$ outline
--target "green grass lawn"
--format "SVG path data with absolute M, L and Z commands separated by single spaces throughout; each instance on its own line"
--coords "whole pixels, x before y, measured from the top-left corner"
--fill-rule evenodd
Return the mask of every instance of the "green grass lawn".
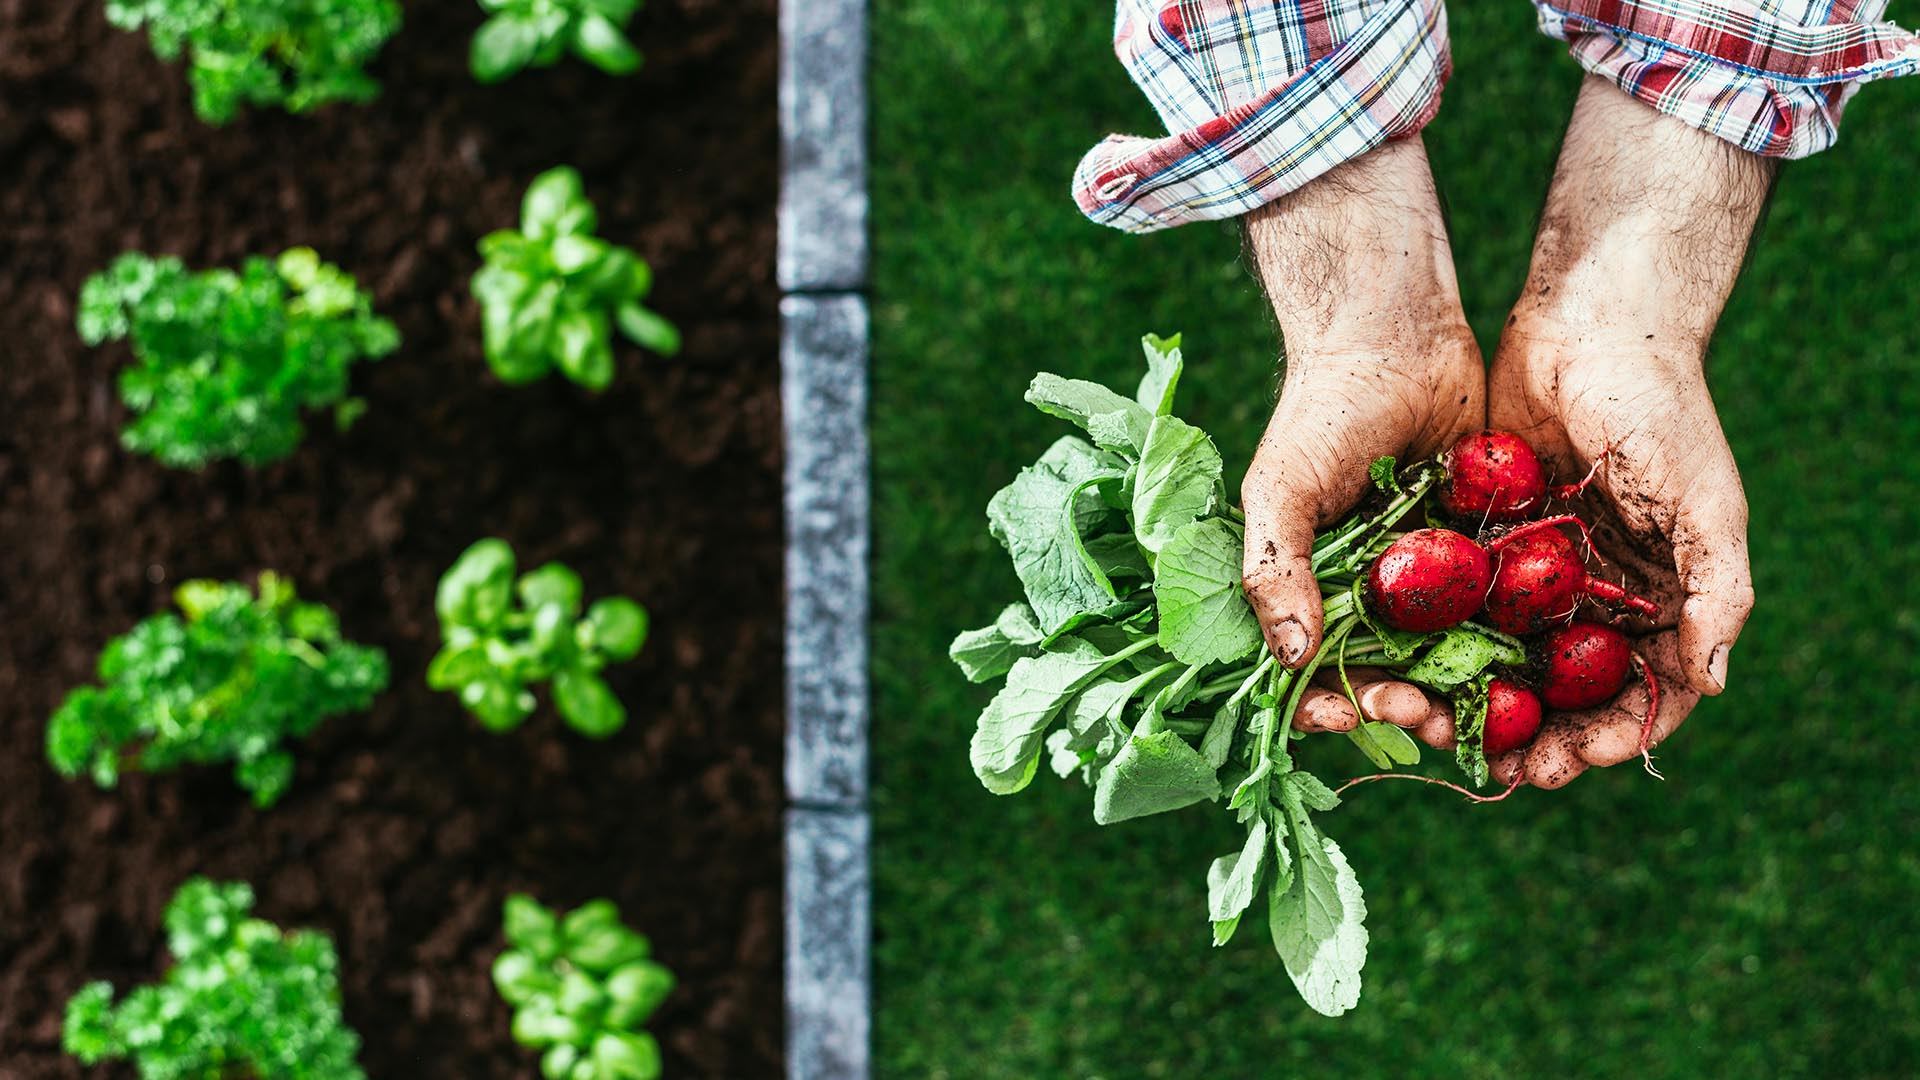
M 1920 599 L 1920 304 L 1915 303 L 1920 80 L 1868 86 L 1852 108 L 1838 149 L 1786 170 L 1761 246 L 1720 328 L 1713 386 L 1749 488 L 1759 606 L 1732 663 L 1732 685 L 1663 750 L 1664 785 L 1628 766 L 1479 809 L 1415 784 L 1370 788 L 1328 820 L 1368 890 L 1372 943 L 1361 1007 L 1335 1021 L 1300 1004 L 1254 916 L 1227 949 L 1209 949 L 1203 874 L 1242 834 L 1217 807 L 1098 829 L 1086 789 L 1044 776 L 1018 797 L 993 798 L 970 775 L 966 741 L 989 688 L 966 685 L 943 656 L 953 632 L 990 620 L 1018 585 L 983 521 L 987 498 L 1066 427 L 1023 406 L 1023 387 L 1037 369 L 1131 383 L 1141 333 L 1185 331 L 1189 362 L 1179 412 L 1216 435 L 1233 471 L 1244 464 L 1275 387 L 1273 326 L 1225 224 L 1131 238 L 1085 223 L 1066 194 L 1077 155 L 1108 130 L 1152 130 L 1153 116 L 1111 56 L 1107 3 L 875 0 L 874 20 L 876 596 L 875 600 L 876 1052 L 885 1077 L 1275 1077 L 1280 1076 L 1907 1077 L 1920 1068 L 1920 935 L 1911 912 L 1920 890 Z M 1488 349 L 1523 277 L 1532 227 L 1579 75 L 1518 0 L 1453 6 L 1456 77 L 1426 141 L 1448 202 L 1468 313 Z

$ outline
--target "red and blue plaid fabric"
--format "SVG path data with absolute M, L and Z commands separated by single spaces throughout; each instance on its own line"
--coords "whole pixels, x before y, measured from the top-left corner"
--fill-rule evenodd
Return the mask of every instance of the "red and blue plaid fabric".
M 1118 0 L 1115 50 L 1172 134 L 1160 138 L 1111 135 L 1086 155 L 1075 174 L 1074 197 L 1091 220 L 1134 232 L 1242 215 L 1388 140 L 1417 132 L 1436 114 L 1450 66 L 1443 0 Z M 1879 20 L 1887 0 L 1534 0 L 1543 32 L 1567 41 L 1577 62 L 1654 107 L 1755 153 L 1799 158 L 1832 145 L 1843 105 L 1860 83 L 1920 68 L 1920 38 Z

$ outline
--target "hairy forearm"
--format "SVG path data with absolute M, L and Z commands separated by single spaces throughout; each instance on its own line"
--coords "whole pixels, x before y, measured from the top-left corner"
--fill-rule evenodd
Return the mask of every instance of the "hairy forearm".
M 1739 272 L 1754 228 L 1768 196 L 1776 165 L 1651 109 L 1595 77 L 1582 86 L 1543 213 L 1526 290 L 1514 311 L 1519 321 L 1543 323 L 1564 339 L 1597 347 L 1653 342 L 1660 350 L 1700 358 Z
M 1423 146 L 1417 137 L 1390 143 L 1333 170 L 1290 195 L 1249 214 L 1244 220 L 1248 249 L 1279 320 L 1291 364 L 1300 365 L 1328 356 L 1418 356 L 1428 351 L 1437 334 L 1451 335 L 1465 330 L 1444 222 Z

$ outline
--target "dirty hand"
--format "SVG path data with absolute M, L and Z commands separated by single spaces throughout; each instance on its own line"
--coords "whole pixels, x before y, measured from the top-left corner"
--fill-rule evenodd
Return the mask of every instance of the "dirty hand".
M 1439 204 L 1421 142 L 1416 138 L 1386 144 L 1245 218 L 1247 244 L 1280 324 L 1285 350 L 1285 376 L 1279 400 L 1241 489 L 1246 519 L 1244 586 L 1269 646 L 1284 665 L 1297 668 L 1315 654 L 1323 631 L 1322 598 L 1309 563 L 1314 531 L 1340 520 L 1359 502 L 1369 482 L 1368 465 L 1379 456 L 1430 457 L 1484 422 L 1484 366 L 1463 314 Z M 1413 686 L 1376 677 L 1356 679 L 1353 688 L 1367 719 L 1396 723 L 1424 736 L 1439 732 L 1444 705 Z M 1322 686 L 1304 696 L 1294 723 L 1309 730 L 1350 730 L 1361 718 L 1338 690 Z
M 1496 353 L 1489 380 L 1490 424 L 1526 437 L 1561 483 L 1578 479 L 1606 454 L 1595 481 L 1573 509 L 1594 525 L 1594 573 L 1620 581 L 1660 605 L 1660 620 L 1640 623 L 1635 647 L 1659 677 L 1661 694 L 1653 741 L 1672 733 L 1702 695 L 1718 694 L 1726 683 L 1729 655 L 1752 605 L 1744 489 L 1705 382 L 1706 344 L 1736 278 L 1772 177 L 1770 164 L 1654 111 L 1598 79 L 1589 79 L 1579 98 L 1543 215 L 1528 282 Z M 1520 770 L 1528 784 L 1559 788 L 1589 768 L 1636 758 L 1648 692 L 1635 679 L 1615 702 L 1595 710 L 1553 715 L 1531 747 L 1493 762 L 1495 779 L 1505 784 Z

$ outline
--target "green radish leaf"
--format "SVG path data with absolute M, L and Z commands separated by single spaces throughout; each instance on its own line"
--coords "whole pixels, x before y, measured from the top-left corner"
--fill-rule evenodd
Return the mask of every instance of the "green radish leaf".
M 1373 485 L 1380 491 L 1390 496 L 1402 494 L 1403 490 L 1396 477 L 1397 461 L 1394 456 L 1383 456 L 1374 460 L 1369 467 L 1369 477 Z
M 1043 636 L 1030 607 L 1022 602 L 1007 606 L 992 625 L 963 632 L 955 638 L 949 649 L 949 656 L 970 682 L 979 683 L 1006 674 L 1016 660 L 1037 654 Z
M 1009 553 L 1042 628 L 1051 634 L 1061 629 L 1075 616 L 1105 611 L 1116 600 L 1077 540 L 1107 528 L 1116 515 L 1102 504 L 1097 494 L 1082 489 L 1073 497 L 1071 514 L 1064 511 L 1070 497 L 1086 481 L 1119 475 L 1091 444 L 1070 436 L 1055 443 L 1036 465 L 1023 470 L 1016 480 L 996 494 L 987 508 L 990 530 Z
M 1209 917 L 1213 924 L 1213 939 L 1215 947 L 1225 945 L 1232 936 L 1242 916 L 1258 894 L 1268 856 L 1268 826 L 1265 817 L 1255 819 L 1241 851 L 1215 859 L 1208 872 L 1208 895 Z
M 1256 653 L 1264 646 L 1258 622 L 1241 589 L 1243 539 L 1236 528 L 1224 519 L 1208 518 L 1188 524 L 1176 533 L 1159 553 L 1154 594 L 1160 621 L 1160 640 L 1165 650 L 1187 664 L 1231 661 Z
M 1326 1016 L 1339 1016 L 1358 1004 L 1368 941 L 1365 925 L 1366 908 L 1360 885 L 1338 844 L 1320 834 L 1300 802 L 1290 798 L 1287 809 L 1297 856 L 1293 877 L 1286 888 L 1269 890 L 1269 925 L 1275 948 L 1297 990 L 1312 1008 Z
M 1489 705 L 1488 689 L 1492 678 L 1491 674 L 1482 673 L 1456 688 L 1452 694 L 1452 703 L 1455 716 L 1456 762 L 1472 784 L 1478 786 L 1486 783 L 1490 774 L 1483 748 L 1484 727 Z
M 1131 738 L 1099 775 L 1095 790 L 1094 819 L 1103 825 L 1183 808 L 1194 803 L 1220 797 L 1220 786 L 1214 769 L 1174 731 L 1161 731 L 1150 735 Z
M 1067 420 L 1088 431 L 1096 445 L 1108 450 L 1139 456 L 1147 437 L 1153 416 L 1140 405 L 1097 383 L 1042 373 L 1036 376 L 1026 393 L 1026 400 L 1041 412 Z M 1102 418 L 1098 431 L 1093 424 L 1094 418 Z
M 1464 624 L 1446 630 L 1421 659 L 1404 673 L 1406 679 L 1445 692 L 1450 692 L 1477 676 L 1492 664 L 1518 665 L 1526 662 L 1525 649 L 1512 640 L 1498 640 L 1488 632 Z
M 1067 638 L 1058 650 L 1015 661 L 1008 674 L 1007 682 L 979 717 L 971 743 L 970 758 L 977 778 L 994 794 L 1011 794 L 1025 788 L 1035 773 L 1046 730 L 1072 697 L 1113 662 L 1104 654 L 1085 642 Z
M 1216 710 L 1201 741 L 1200 752 L 1210 767 L 1217 771 L 1225 765 L 1230 755 L 1233 742 L 1246 708 L 1246 698 L 1231 698 Z
M 1394 760 L 1385 747 L 1373 737 L 1373 733 L 1365 730 L 1369 725 L 1364 724 L 1347 733 L 1350 741 L 1369 761 L 1376 768 L 1382 770 L 1391 770 L 1394 766 Z
M 1382 651 L 1390 661 L 1397 663 L 1409 659 L 1424 645 L 1433 639 L 1433 634 L 1402 631 L 1377 620 L 1371 612 L 1366 600 L 1366 577 L 1363 575 L 1355 581 L 1351 591 L 1355 610 L 1364 624 L 1380 643 Z
M 1397 765 L 1414 765 L 1420 761 L 1420 745 L 1402 729 L 1392 724 L 1370 720 L 1348 733 L 1350 739 L 1376 767 L 1385 770 L 1393 769 Z
M 1143 549 L 1157 553 L 1179 530 L 1212 511 L 1215 488 L 1222 482 L 1223 463 L 1218 451 L 1204 432 L 1171 416 L 1159 416 L 1153 421 L 1137 470 L 1131 508 L 1134 520 L 1134 531 Z
M 1139 386 L 1136 397 L 1137 402 L 1155 416 L 1170 415 L 1183 365 L 1181 350 L 1181 335 L 1177 334 L 1165 339 L 1149 334 L 1141 340 L 1148 369 Z
M 1108 581 L 1121 580 L 1150 582 L 1154 574 L 1146 557 L 1130 533 L 1120 532 L 1085 540 L 1081 547 Z

